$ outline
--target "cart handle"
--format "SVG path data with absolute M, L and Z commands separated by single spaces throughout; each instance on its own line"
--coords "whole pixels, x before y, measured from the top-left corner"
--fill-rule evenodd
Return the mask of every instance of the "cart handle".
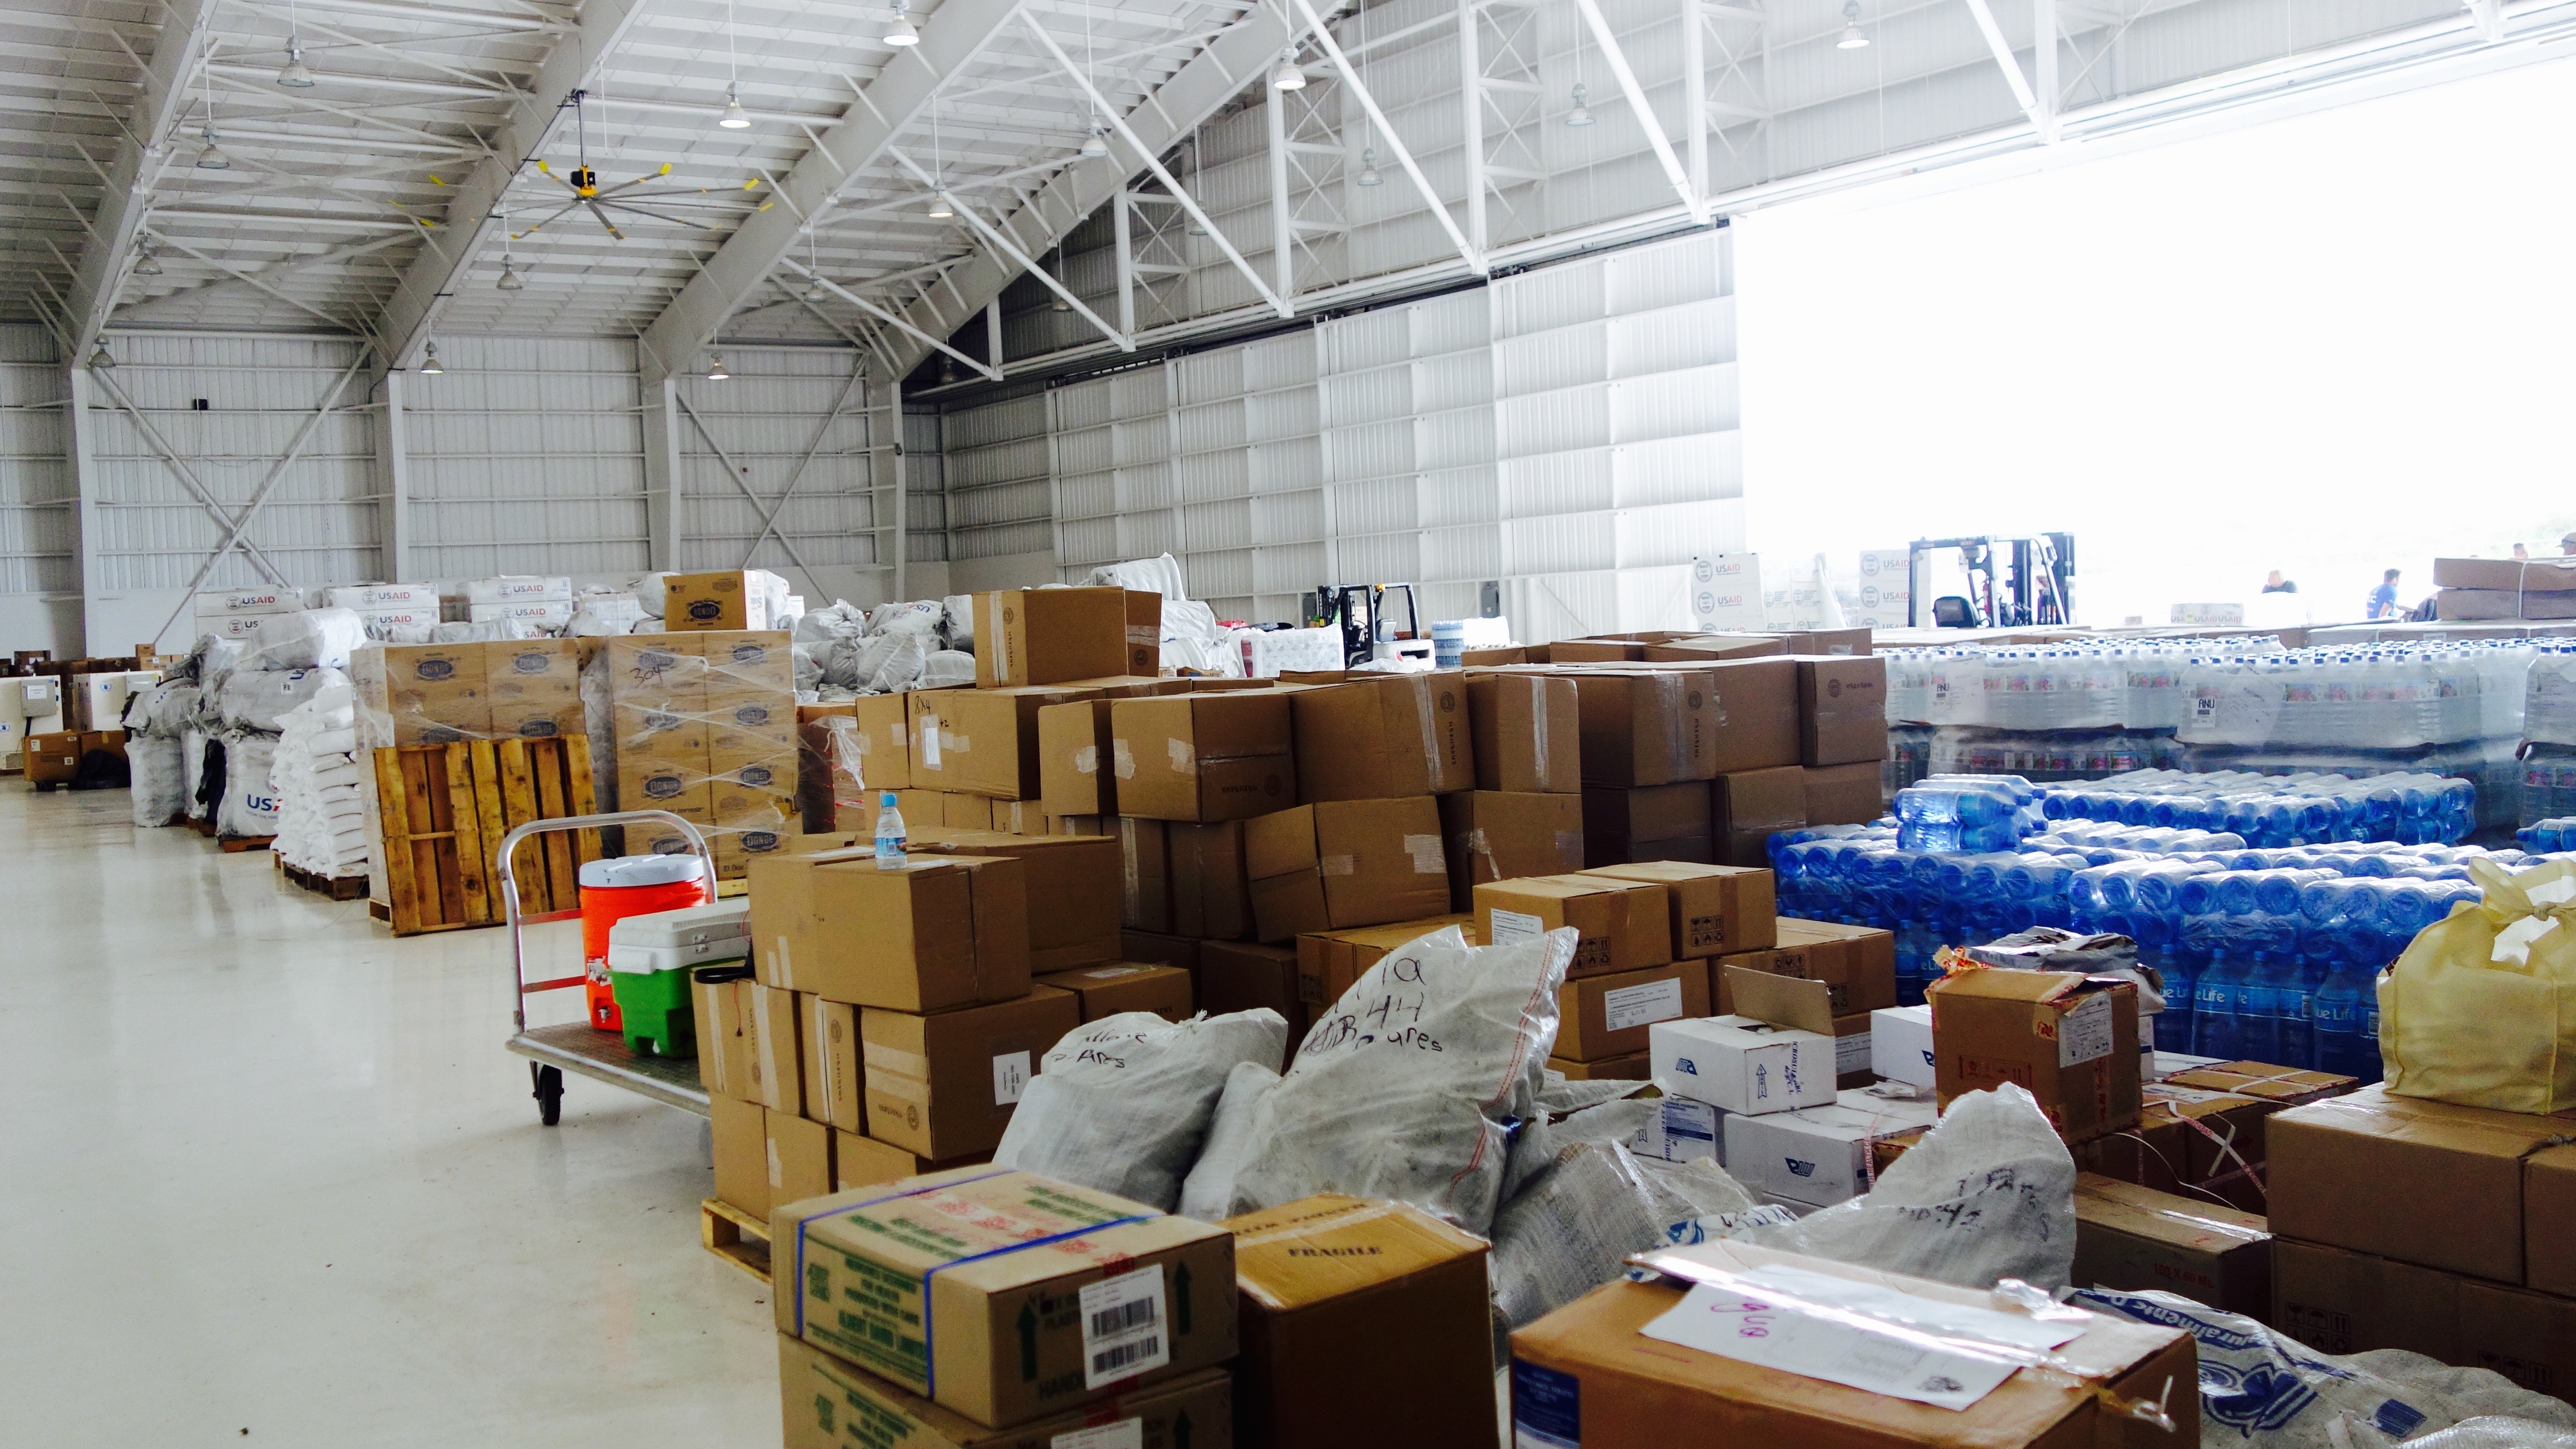
M 543 833 L 584 830 L 636 824 L 660 824 L 679 828 L 705 866 L 705 879 L 711 893 L 715 882 L 715 860 L 697 825 L 670 811 L 646 809 L 530 821 L 510 831 L 501 843 L 498 876 L 505 904 L 514 978 L 513 1007 L 514 1030 L 526 1031 L 524 1000 L 531 990 L 525 977 L 520 898 L 512 867 L 516 849 L 526 839 Z M 537 990 L 553 989 L 578 983 L 585 978 L 575 977 L 540 983 Z M 551 914 L 547 919 L 561 919 L 576 912 Z

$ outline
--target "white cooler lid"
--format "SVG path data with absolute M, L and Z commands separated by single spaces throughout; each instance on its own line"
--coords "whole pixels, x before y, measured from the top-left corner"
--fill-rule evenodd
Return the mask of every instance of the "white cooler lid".
M 600 859 L 583 864 L 579 873 L 579 885 L 586 888 L 636 887 L 669 884 L 704 879 L 705 862 L 694 854 L 685 853 L 673 855 L 647 855 Z
M 725 901 L 627 916 L 611 924 L 609 943 L 643 947 L 683 946 L 721 939 L 749 939 L 748 897 Z

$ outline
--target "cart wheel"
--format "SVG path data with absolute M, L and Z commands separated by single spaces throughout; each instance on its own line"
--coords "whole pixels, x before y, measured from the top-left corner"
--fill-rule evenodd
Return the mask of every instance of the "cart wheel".
M 561 1101 L 563 1093 L 563 1078 L 559 1068 L 549 1065 L 530 1063 L 534 1090 L 533 1095 L 539 1105 L 541 1124 L 552 1127 L 559 1123 Z

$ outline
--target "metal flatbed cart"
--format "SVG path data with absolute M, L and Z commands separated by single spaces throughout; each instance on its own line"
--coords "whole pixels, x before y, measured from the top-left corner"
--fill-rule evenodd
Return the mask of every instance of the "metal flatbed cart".
M 647 824 L 678 828 L 705 864 L 707 881 L 715 881 L 712 853 L 695 825 L 674 813 L 650 809 L 532 821 L 511 831 L 500 845 L 498 874 L 506 910 L 514 977 L 513 1034 L 505 1044 L 510 1052 L 529 1058 L 534 1094 L 544 1126 L 558 1125 L 565 1072 L 575 1073 L 703 1117 L 710 1116 L 710 1099 L 694 1060 L 639 1054 L 630 1050 L 621 1035 L 597 1030 L 585 1020 L 550 1026 L 528 1027 L 524 1003 L 529 995 L 584 986 L 584 974 L 532 982 L 526 978 L 522 928 L 527 924 L 579 919 L 579 908 L 523 916 L 512 868 L 516 849 L 525 840 L 540 833 Z

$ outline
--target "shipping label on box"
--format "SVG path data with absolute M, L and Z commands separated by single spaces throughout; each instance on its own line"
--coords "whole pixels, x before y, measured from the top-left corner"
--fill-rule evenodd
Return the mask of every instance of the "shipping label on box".
M 1658 1022 L 1708 1015 L 1710 986 L 1704 962 L 1685 962 L 1569 981 L 1559 988 L 1560 1026 L 1556 1054 L 1581 1061 L 1632 1055 L 1648 1049 L 1649 1027 Z

